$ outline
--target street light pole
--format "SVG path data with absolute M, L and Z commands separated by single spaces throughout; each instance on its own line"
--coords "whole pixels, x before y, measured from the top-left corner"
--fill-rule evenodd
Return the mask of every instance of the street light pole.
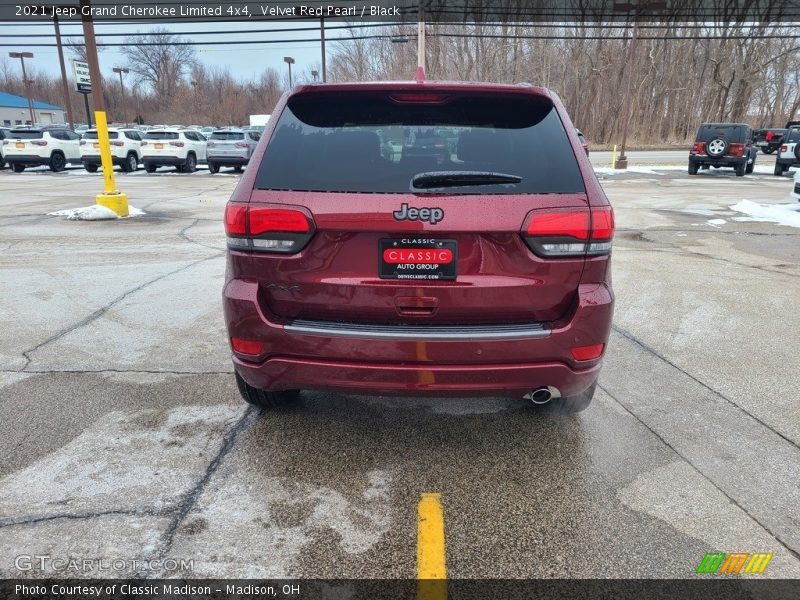
M 327 80 L 326 55 L 325 36 L 324 17 L 320 17 L 320 29 L 321 51 L 321 61 L 322 81 L 324 84 Z
M 638 36 L 638 19 L 634 16 L 633 30 L 626 63 L 627 79 L 623 104 L 622 109 L 624 112 L 622 136 L 620 154 L 614 165 L 614 169 L 627 169 L 628 161 L 626 154 L 626 145 L 629 122 L 631 118 L 630 96 L 633 74 L 632 61 Z
M 125 114 L 125 126 L 128 127 L 128 116 L 127 105 L 125 97 L 125 93 L 123 81 L 123 73 L 128 74 L 130 70 L 126 68 L 114 67 L 112 71 L 119 74 L 120 84 L 121 88 L 122 102 L 123 111 Z
M 67 119 L 70 129 L 74 129 L 74 118 L 72 109 L 70 93 L 67 79 L 60 28 L 58 20 L 58 16 L 54 13 L 53 17 L 56 40 L 62 83 L 62 90 L 64 97 L 65 105 L 67 112 Z
M 417 80 L 423 80 L 425 72 L 425 22 L 421 20 L 418 23 L 418 31 L 417 35 L 418 47 L 418 57 Z
M 283 59 L 287 64 L 288 65 L 289 83 L 289 87 L 291 90 L 292 86 L 292 70 L 291 65 L 295 63 L 295 60 L 291 57 L 288 56 Z
M 14 58 L 19 58 L 21 62 L 21 67 L 24 87 L 30 113 L 31 123 L 32 127 L 35 123 L 34 105 L 31 97 L 29 83 L 26 73 L 24 62 L 24 58 L 32 58 L 35 56 L 30 52 L 9 52 L 9 57 Z

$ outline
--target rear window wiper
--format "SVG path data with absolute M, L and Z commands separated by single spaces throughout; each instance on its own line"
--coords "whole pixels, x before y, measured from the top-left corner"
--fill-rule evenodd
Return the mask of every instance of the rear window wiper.
M 503 184 L 519 184 L 523 178 L 516 175 L 484 171 L 436 171 L 420 173 L 414 176 L 411 181 L 411 189 L 428 189 L 446 187 L 474 186 Z

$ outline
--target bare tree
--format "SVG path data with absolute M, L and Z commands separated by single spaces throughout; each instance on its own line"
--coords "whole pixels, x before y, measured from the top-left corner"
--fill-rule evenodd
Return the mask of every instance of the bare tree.
M 146 35 L 139 34 L 125 39 L 126 46 L 122 47 L 121 51 L 127 60 L 129 69 L 137 77 L 139 82 L 149 85 L 156 94 L 171 99 L 183 80 L 184 76 L 196 62 L 196 52 L 192 46 L 178 45 L 186 41 L 164 28 L 155 28 Z

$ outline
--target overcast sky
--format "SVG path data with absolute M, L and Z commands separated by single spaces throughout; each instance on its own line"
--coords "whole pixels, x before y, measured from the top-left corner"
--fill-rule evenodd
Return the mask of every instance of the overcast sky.
M 222 67 L 230 70 L 231 74 L 238 79 L 250 79 L 258 77 L 268 65 L 275 68 L 283 75 L 288 69 L 282 58 L 288 55 L 294 58 L 293 72 L 301 72 L 307 68 L 318 68 L 321 59 L 319 42 L 301 43 L 294 42 L 253 45 L 195 45 L 198 58 L 209 67 Z M 237 39 L 259 39 L 270 40 L 319 38 L 319 30 L 313 31 L 248 34 L 250 30 L 301 27 L 314 27 L 317 21 L 293 22 L 262 22 L 256 23 L 215 22 L 211 23 L 179 23 L 122 25 L 95 23 L 97 38 L 102 39 L 102 33 L 133 33 L 137 31 L 147 31 L 157 26 L 166 28 L 178 34 L 185 32 L 225 30 L 240 31 L 239 35 L 184 35 L 183 37 L 198 41 L 229 41 Z M 0 40 L 15 46 L 0 48 L 3 57 L 8 60 L 8 51 L 32 51 L 36 57 L 26 60 L 26 65 L 56 75 L 60 73 L 56 48 L 31 46 L 35 43 L 55 43 L 52 23 L 35 26 L 0 23 Z M 112 67 L 124 65 L 125 60 L 116 48 L 108 48 L 99 53 L 101 69 L 105 75 L 110 72 Z M 62 37 L 82 38 L 82 29 L 80 23 L 62 23 Z M 341 31 L 332 30 L 325 33 L 327 40 L 341 35 Z M 123 42 L 125 37 L 104 38 L 110 42 Z M 32 34 L 48 34 L 49 37 L 8 37 L 13 36 L 28 36 Z M 71 55 L 67 52 L 65 58 L 69 61 Z

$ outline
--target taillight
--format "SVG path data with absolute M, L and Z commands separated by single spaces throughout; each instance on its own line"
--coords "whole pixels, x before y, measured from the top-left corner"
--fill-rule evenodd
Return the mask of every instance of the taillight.
M 770 141 L 773 139 L 774 135 L 775 134 L 771 131 L 767 131 L 766 135 L 765 137 L 766 141 Z
M 225 225 L 228 248 L 236 250 L 289 253 L 299 252 L 308 242 L 313 234 L 313 223 L 304 212 L 294 209 L 255 206 L 230 202 L 225 207 Z
M 788 150 L 788 146 L 786 145 L 781 145 L 780 150 L 779 150 L 782 154 L 782 152 L 786 152 Z
M 745 144 L 736 143 L 732 143 L 734 144 L 730 144 L 728 154 L 732 156 L 740 157 L 744 155 L 745 148 Z
M 704 154 L 705 152 L 705 143 L 703 142 L 695 142 L 693 148 L 691 152 L 693 154 Z
M 211 148 L 215 146 L 215 143 L 210 141 L 208 142 L 207 143 L 207 148 Z
M 527 244 L 534 253 L 543 257 L 574 257 L 588 254 L 594 256 L 610 253 L 614 229 L 614 219 L 612 207 L 608 206 L 591 209 L 558 209 L 532 212 L 524 231 L 523 236 Z
M 31 140 L 31 144 L 42 147 L 48 145 L 48 142 L 45 140 Z
M 82 146 L 86 145 L 87 142 L 84 140 L 80 140 L 79 145 Z
M 236 144 L 235 142 L 235 147 L 240 148 L 247 148 L 248 146 L 249 145 L 245 142 L 237 142 Z
M 110 143 L 110 145 L 119 147 L 124 145 L 124 142 L 120 140 L 111 140 Z
M 142 141 L 141 142 L 141 146 L 145 146 L 148 145 L 148 142 L 144 140 Z
M 169 145 L 177 147 L 182 147 L 184 146 L 184 142 L 180 141 L 173 141 L 169 143 L 171 144 Z

